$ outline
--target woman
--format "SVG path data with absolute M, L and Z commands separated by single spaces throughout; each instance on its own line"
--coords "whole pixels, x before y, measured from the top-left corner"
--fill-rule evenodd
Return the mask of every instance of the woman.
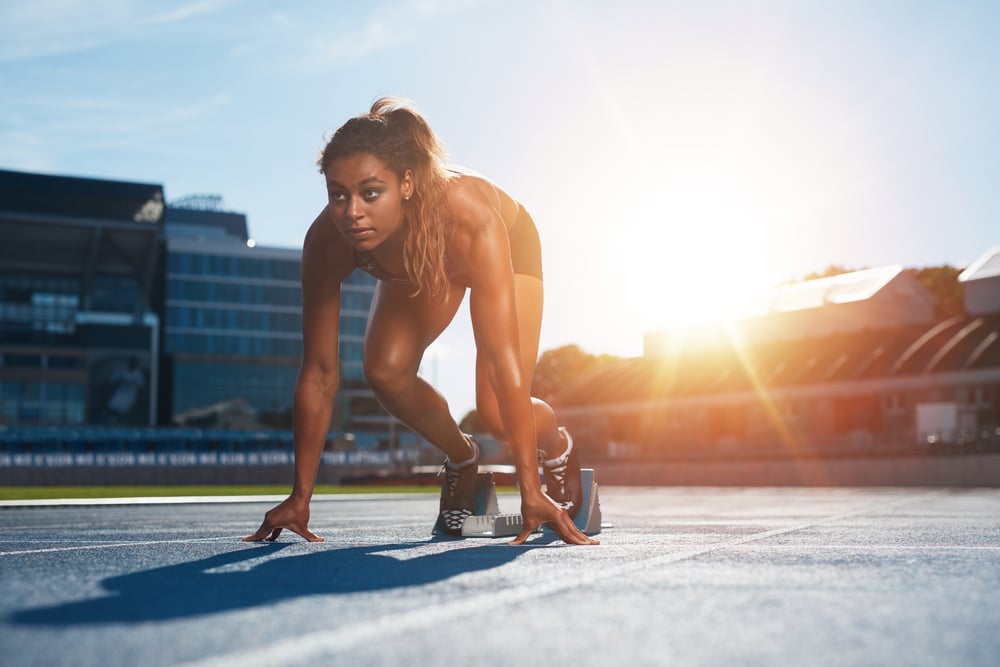
M 385 97 L 375 102 L 369 113 L 347 121 L 325 146 L 318 165 L 327 182 L 328 204 L 312 224 L 304 240 L 302 272 L 304 353 L 294 401 L 295 479 L 291 496 L 267 513 L 259 530 L 246 541 L 275 540 L 285 527 L 311 541 L 321 540 L 308 529 L 310 499 L 338 385 L 338 335 L 341 283 L 357 267 L 379 278 L 369 317 L 364 350 L 364 374 L 380 402 L 390 413 L 447 454 L 439 520 L 448 533 L 460 534 L 462 520 L 471 513 L 479 452 L 475 440 L 460 431 L 441 395 L 417 375 L 423 353 L 452 320 L 468 288 L 477 353 L 476 374 L 477 408 L 484 424 L 513 450 L 519 481 L 524 529 L 512 543 L 521 545 L 540 524 L 549 524 L 563 541 L 575 544 L 597 543 L 577 530 L 568 511 L 580 510 L 579 466 L 568 433 L 558 427 L 552 408 L 529 394 L 538 349 L 543 295 L 539 239 L 531 218 L 512 197 L 482 177 L 444 167 L 444 149 L 422 116 L 403 101 Z M 549 497 L 543 492 L 537 472 L 541 459 Z

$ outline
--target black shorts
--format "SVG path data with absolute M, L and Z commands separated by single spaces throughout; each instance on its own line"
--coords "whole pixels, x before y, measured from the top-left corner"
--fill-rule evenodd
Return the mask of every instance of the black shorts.
M 543 275 L 540 239 L 536 226 L 531 217 L 522 205 L 514 224 L 509 231 L 509 241 L 513 270 L 514 274 L 532 276 L 541 280 Z

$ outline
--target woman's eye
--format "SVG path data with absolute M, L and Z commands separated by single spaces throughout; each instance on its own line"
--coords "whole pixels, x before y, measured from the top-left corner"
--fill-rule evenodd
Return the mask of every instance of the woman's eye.
M 337 192 L 332 192 L 328 195 L 331 202 L 339 203 L 345 201 L 346 197 L 345 193 Z
M 376 198 L 380 194 L 380 190 L 374 189 L 370 189 L 363 192 L 364 196 L 367 200 L 371 200 Z

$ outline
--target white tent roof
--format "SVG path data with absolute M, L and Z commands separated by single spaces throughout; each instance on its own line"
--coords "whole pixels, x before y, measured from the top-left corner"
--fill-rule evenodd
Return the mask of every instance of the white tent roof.
M 958 276 L 958 280 L 963 283 L 970 281 L 991 278 L 1000 275 L 1000 246 L 995 246 L 989 250 L 967 268 Z
M 776 287 L 771 292 L 768 306 L 769 312 L 786 312 L 819 307 L 825 304 L 840 304 L 866 300 L 876 294 L 904 270 L 900 264 L 890 266 L 868 269 Z

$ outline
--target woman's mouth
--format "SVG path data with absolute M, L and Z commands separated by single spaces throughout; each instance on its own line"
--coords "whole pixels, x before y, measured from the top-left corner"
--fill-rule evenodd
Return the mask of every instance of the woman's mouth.
M 358 227 L 356 228 L 352 227 L 345 230 L 345 234 L 351 241 L 358 242 L 371 238 L 375 234 L 375 230 L 373 228 L 363 227 Z

